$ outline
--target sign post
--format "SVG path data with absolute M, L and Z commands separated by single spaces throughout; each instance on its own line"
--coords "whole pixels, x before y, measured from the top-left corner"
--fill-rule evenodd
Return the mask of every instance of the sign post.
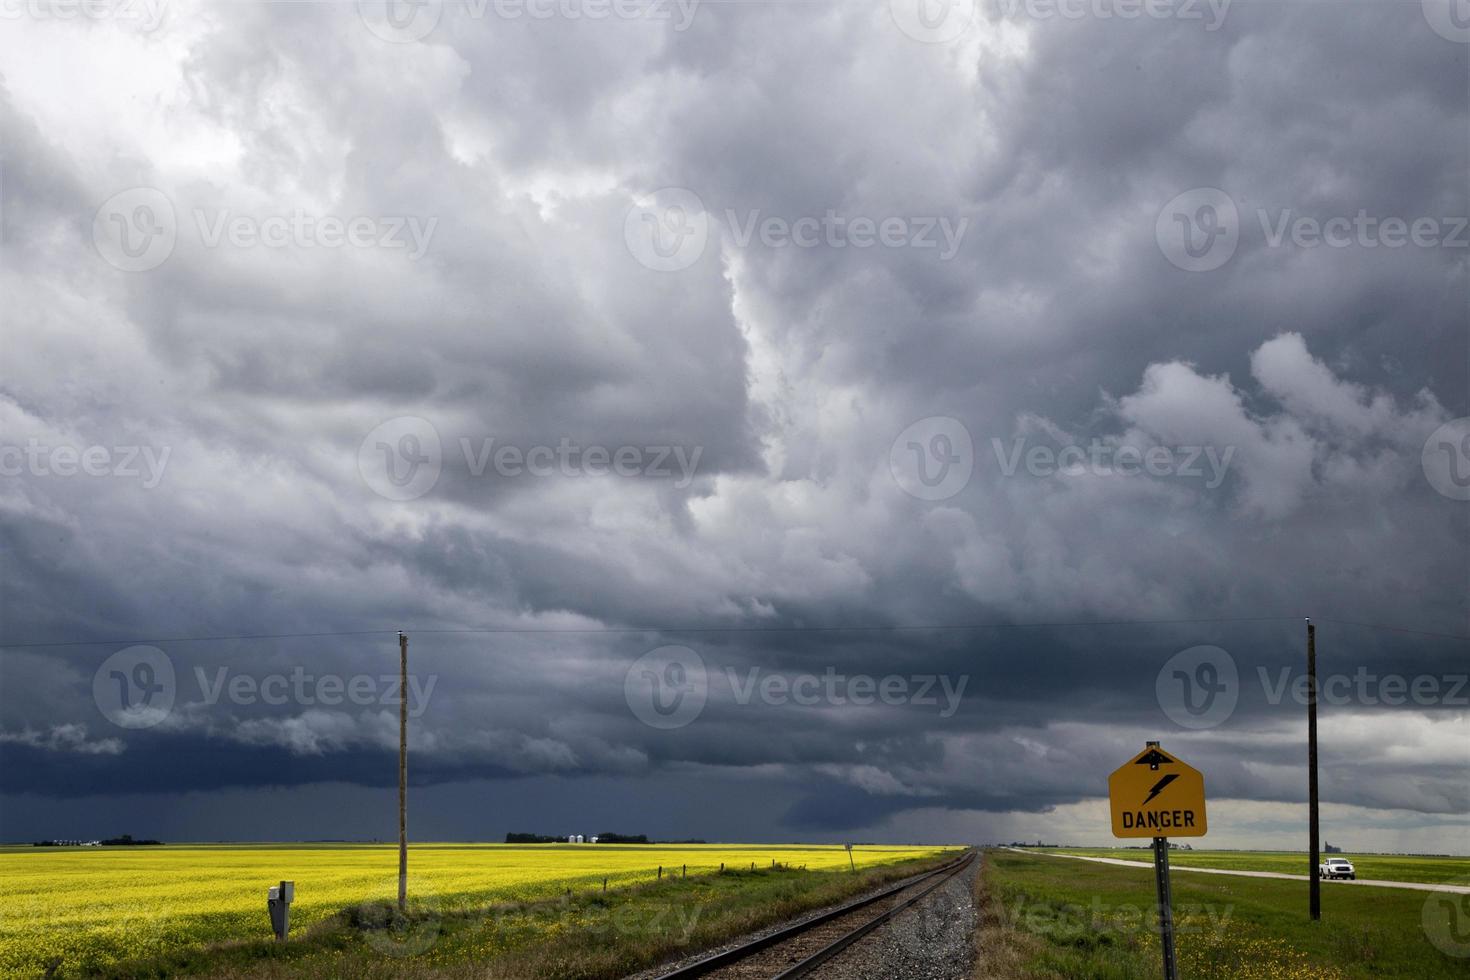
M 1143 751 L 1110 775 L 1108 782 L 1113 835 L 1120 838 L 1152 838 L 1158 909 L 1158 920 L 1165 980 L 1178 980 L 1177 961 L 1175 956 L 1169 859 L 1169 836 L 1186 837 L 1205 836 L 1207 829 L 1203 775 L 1177 758 L 1164 752 L 1157 741 L 1149 741 Z
M 1169 862 L 1169 849 L 1168 838 L 1156 837 L 1153 842 L 1159 928 L 1165 980 L 1178 980 L 1177 963 L 1175 952 Z

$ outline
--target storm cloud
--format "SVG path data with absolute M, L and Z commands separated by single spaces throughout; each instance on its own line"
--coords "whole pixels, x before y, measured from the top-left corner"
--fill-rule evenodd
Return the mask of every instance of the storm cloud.
M 1110 770 L 1159 737 L 1210 780 L 1212 840 L 1285 846 L 1304 840 L 1304 618 L 1313 617 L 1325 675 L 1322 737 L 1329 838 L 1357 846 L 1470 852 L 1470 232 L 1470 40 L 1437 4 L 832 3 L 478 4 L 119 2 L 74 18 L 40 0 L 10 7 L 0 31 L 0 215 L 5 303 L 0 475 L 0 836 L 388 837 L 397 743 L 397 629 L 409 632 L 416 836 L 484 839 L 515 829 L 644 832 L 665 837 L 1108 840 L 1097 806 Z

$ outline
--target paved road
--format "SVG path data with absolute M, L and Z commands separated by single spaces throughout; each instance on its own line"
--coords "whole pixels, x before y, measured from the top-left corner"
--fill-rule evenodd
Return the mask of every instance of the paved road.
M 1333 887 L 1340 886 L 1387 887 L 1415 890 L 1470 894 L 1470 886 L 1356 879 L 1352 880 L 1334 880 L 1328 883 Z M 1309 875 L 1303 875 L 1271 872 L 1188 867 L 1171 863 L 1171 871 L 1176 871 L 1248 877 L 1303 881 L 1310 881 Z M 1152 869 L 1152 863 L 1108 858 L 1063 854 L 1032 849 L 1006 848 L 1018 853 L 1033 854 L 1136 868 Z

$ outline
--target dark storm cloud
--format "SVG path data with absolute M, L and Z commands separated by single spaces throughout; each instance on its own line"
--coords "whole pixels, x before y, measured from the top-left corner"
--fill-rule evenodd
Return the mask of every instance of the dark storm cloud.
M 1099 777 L 1152 736 L 1176 741 L 1224 798 L 1269 803 L 1301 800 L 1301 706 L 1272 690 L 1302 662 L 1301 616 L 1388 623 L 1459 635 L 1470 629 L 1470 510 L 1428 485 L 1418 459 L 1428 433 L 1469 411 L 1464 248 L 1272 247 L 1257 215 L 1448 217 L 1467 214 L 1465 47 L 1435 35 L 1417 5 L 1232 4 L 1217 31 L 1189 21 L 1039 19 L 992 6 L 953 44 L 914 42 L 884 6 L 706 4 L 685 32 L 643 22 L 507 22 L 451 7 L 422 42 L 385 44 L 347 6 L 258 4 L 181 8 L 157 39 L 26 24 L 55 43 L 106 45 L 120 64 L 153 65 L 137 101 L 99 89 L 80 109 L 56 96 L 48 69 L 14 58 L 2 96 L 8 374 L 0 400 L 7 445 L 148 446 L 171 452 L 162 479 L 5 476 L 4 639 L 89 640 L 410 628 L 414 672 L 437 683 L 414 724 L 413 780 L 450 798 L 467 784 L 612 786 L 607 799 L 653 811 L 708 783 L 725 800 L 768 793 L 772 807 L 744 835 L 858 832 L 921 811 L 1046 813 L 1100 796 Z M 397 651 L 391 636 L 168 644 L 179 693 L 167 720 L 141 732 L 115 727 L 93 703 L 93 676 L 114 646 L 6 651 L 0 689 L 7 836 L 31 834 L 51 799 L 292 790 L 325 810 L 323 784 L 391 787 L 396 728 L 390 705 L 208 700 L 211 677 L 391 675 Z M 1466 666 L 1465 643 L 1321 622 L 1324 670 L 1443 679 L 1441 696 L 1395 707 L 1354 697 L 1323 712 L 1331 800 L 1464 819 L 1466 708 L 1444 693 Z M 414 216 L 436 224 L 421 259 L 373 249 L 207 247 L 195 214 L 265 216 L 299 209 L 338 216 Z M 1028 446 L 1202 446 L 1234 452 L 1219 480 L 1006 473 L 1016 439 Z M 475 472 L 462 449 L 495 446 L 680 447 L 701 452 L 692 478 Z M 917 248 L 779 247 L 740 239 L 748 221 L 818 218 L 965 222 L 951 259 Z M 179 220 L 178 244 L 158 269 L 119 274 L 91 241 L 95 210 L 119 189 L 161 188 Z M 1220 187 L 1240 209 L 1241 243 L 1222 269 L 1192 274 L 1170 264 L 1154 234 L 1160 208 L 1195 187 Z M 895 438 L 932 415 L 961 419 L 974 441 L 973 477 L 947 500 L 906 496 L 888 470 Z M 623 235 L 633 201 L 665 185 L 696 193 L 711 223 L 704 253 L 675 274 L 644 267 Z M 710 701 L 689 725 L 666 732 L 640 722 L 623 686 L 639 655 L 674 642 L 703 658 Z M 1185 729 L 1166 713 L 1154 684 L 1173 654 L 1203 644 L 1227 650 L 1240 675 L 1238 705 L 1214 728 Z M 442 441 L 442 473 L 424 497 L 386 501 L 360 471 L 364 438 L 386 419 L 425 418 Z M 740 685 L 826 675 L 964 680 L 953 705 L 772 702 Z M 973 631 L 581 633 L 608 627 L 762 627 L 1203 619 L 1276 616 L 1280 622 Z M 571 632 L 455 636 L 427 630 L 485 625 Z M 444 817 L 447 836 L 484 831 Z

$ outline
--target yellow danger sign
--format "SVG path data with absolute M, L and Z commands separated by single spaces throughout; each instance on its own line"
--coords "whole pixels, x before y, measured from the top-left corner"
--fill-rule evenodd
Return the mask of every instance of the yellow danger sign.
M 1108 779 L 1113 835 L 1120 838 L 1188 837 L 1204 836 L 1207 832 L 1204 781 L 1202 773 L 1163 751 L 1156 745 L 1150 745 L 1126 764 L 1113 772 Z

